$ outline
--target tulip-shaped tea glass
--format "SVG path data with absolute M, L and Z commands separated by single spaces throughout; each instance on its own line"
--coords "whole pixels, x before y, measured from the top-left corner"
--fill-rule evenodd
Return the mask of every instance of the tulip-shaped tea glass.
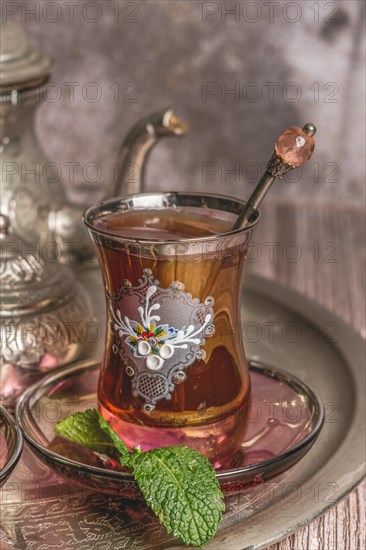
M 229 465 L 243 437 L 250 384 L 249 373 L 240 331 L 240 291 L 243 267 L 246 261 L 255 220 L 246 229 L 230 230 L 245 203 L 224 196 L 189 193 L 151 193 L 106 201 L 89 209 L 83 217 L 95 245 L 104 281 L 107 307 L 107 326 L 105 352 L 99 378 L 98 399 L 100 412 L 129 446 L 140 446 L 143 450 L 170 445 L 186 445 L 195 448 L 210 459 L 215 466 Z

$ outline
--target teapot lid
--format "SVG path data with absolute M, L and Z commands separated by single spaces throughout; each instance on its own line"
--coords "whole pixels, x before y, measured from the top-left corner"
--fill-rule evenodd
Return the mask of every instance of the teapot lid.
M 14 233 L 10 232 L 10 221 L 8 217 L 0 214 L 0 317 L 35 313 L 41 309 L 55 308 L 67 301 L 72 297 L 75 291 L 75 277 L 71 270 L 55 261 L 55 262 L 42 258 L 40 247 L 27 243 Z
M 20 26 L 13 22 L 0 23 L 1 39 L 0 64 L 0 79 L 1 93 L 26 87 L 35 87 L 43 83 L 49 77 L 51 65 L 51 60 L 49 56 L 32 45 L 28 39 L 27 35 Z

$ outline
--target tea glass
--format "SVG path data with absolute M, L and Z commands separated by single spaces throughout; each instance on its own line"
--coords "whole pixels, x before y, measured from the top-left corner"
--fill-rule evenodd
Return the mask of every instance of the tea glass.
M 107 321 L 105 351 L 99 377 L 98 398 L 100 411 L 129 447 L 140 446 L 142 450 L 171 445 L 186 445 L 195 448 L 210 459 L 215 466 L 229 466 L 243 438 L 250 387 L 250 378 L 241 335 L 240 303 L 242 272 L 247 259 L 253 230 L 259 218 L 259 213 L 248 228 L 232 231 L 232 226 L 245 203 L 226 196 L 191 193 L 150 193 L 108 200 L 88 209 L 84 215 L 84 221 L 95 244 L 106 293 Z

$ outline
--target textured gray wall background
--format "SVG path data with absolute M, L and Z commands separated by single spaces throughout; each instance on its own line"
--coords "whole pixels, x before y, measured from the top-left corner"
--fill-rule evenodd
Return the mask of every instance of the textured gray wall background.
M 34 41 L 54 57 L 53 81 L 58 85 L 48 91 L 50 96 L 62 93 L 58 101 L 47 100 L 40 106 L 37 116 L 37 132 L 47 155 L 61 165 L 65 184 L 70 184 L 65 162 L 79 162 L 81 167 L 92 161 L 102 167 L 102 177 L 95 184 L 97 193 L 88 197 L 89 203 L 102 195 L 102 187 L 112 176 L 111 169 L 122 137 L 138 118 L 171 104 L 191 125 L 193 132 L 182 140 L 166 140 L 159 145 L 149 161 L 148 189 L 205 189 L 245 197 L 253 187 L 256 171 L 250 163 L 264 164 L 270 155 L 277 135 L 288 126 L 313 121 L 318 127 L 316 154 L 298 182 L 278 183 L 271 196 L 299 200 L 363 203 L 365 182 L 364 41 L 365 2 L 356 0 L 328 2 L 301 1 L 207 2 L 170 0 L 120 1 L 4 1 L 8 11 L 17 12 L 7 18 L 22 23 Z M 226 90 L 239 86 L 241 96 L 213 94 L 202 100 L 205 82 Z M 224 171 L 233 167 L 240 162 L 240 180 Z M 215 175 L 203 177 L 204 166 L 209 162 Z M 117 81 L 121 94 L 117 102 L 111 88 Z M 102 98 L 92 103 L 96 88 L 90 82 L 96 82 Z M 69 82 L 79 83 L 70 102 Z M 84 178 L 79 168 L 76 172 L 76 184 Z M 274 96 L 271 102 L 269 84 L 273 83 Z M 256 93 L 262 95 L 252 102 Z

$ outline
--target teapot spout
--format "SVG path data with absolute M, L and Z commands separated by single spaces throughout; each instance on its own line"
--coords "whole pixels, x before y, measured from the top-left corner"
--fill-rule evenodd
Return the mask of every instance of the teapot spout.
M 144 174 L 147 158 L 151 150 L 160 138 L 167 136 L 181 136 L 190 130 L 188 125 L 175 115 L 172 109 L 167 109 L 161 112 L 153 114 L 137 122 L 131 129 L 124 140 L 120 149 L 117 164 L 118 168 L 115 172 L 117 176 L 113 182 L 107 196 L 125 196 L 130 194 L 144 192 Z M 58 247 L 61 251 L 60 261 L 78 268 L 88 265 L 95 264 L 94 248 L 81 220 L 83 209 L 70 203 L 64 199 L 58 208 L 50 210 L 48 224 Z
M 134 125 L 129 132 L 123 142 L 118 155 L 117 164 L 117 169 L 115 172 L 115 178 L 111 185 L 108 196 L 123 196 L 144 192 L 144 177 L 147 158 L 153 147 L 157 143 L 160 138 L 168 136 L 181 136 L 189 131 L 189 126 L 177 116 L 171 108 L 165 110 L 151 115 L 141 120 Z

